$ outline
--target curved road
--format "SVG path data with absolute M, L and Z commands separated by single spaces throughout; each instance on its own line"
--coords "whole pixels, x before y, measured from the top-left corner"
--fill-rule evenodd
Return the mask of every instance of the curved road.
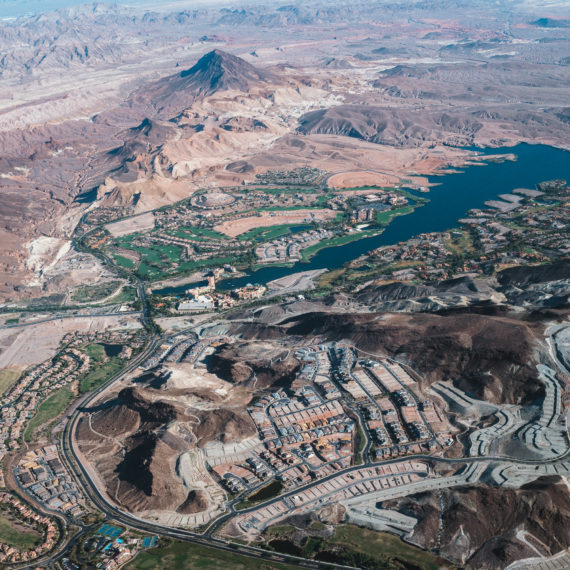
M 267 551 L 259 548 L 226 541 L 212 537 L 210 532 L 203 535 L 146 521 L 121 510 L 111 503 L 99 490 L 80 460 L 74 446 L 73 435 L 84 408 L 92 402 L 115 382 L 133 370 L 153 352 L 163 338 L 155 334 L 146 349 L 133 360 L 130 364 L 100 387 L 80 400 L 71 414 L 62 434 L 60 445 L 62 458 L 86 495 L 98 509 L 110 519 L 124 525 L 141 531 L 164 536 L 259 559 L 293 565 L 299 567 L 322 569 L 335 567 L 350 569 L 351 567 L 318 562 L 289 555 Z M 66 549 L 55 554 L 42 563 L 49 566 L 64 557 L 69 547 L 76 543 L 90 528 L 82 530 L 66 542 Z M 29 566 L 37 566 L 37 561 Z
M 254 558 L 308 568 L 350 568 L 268 551 L 251 546 L 230 542 L 216 538 L 212 535 L 218 528 L 237 514 L 234 508 L 237 498 L 228 503 L 229 512 L 211 523 L 203 534 L 174 528 L 144 520 L 121 510 L 109 501 L 100 491 L 81 461 L 75 447 L 74 434 L 83 409 L 96 399 L 104 391 L 117 381 L 132 371 L 154 351 L 162 339 L 161 335 L 156 334 L 156 329 L 152 320 L 144 282 L 137 279 L 136 287 L 142 308 L 142 319 L 147 329 L 154 332 L 146 349 L 133 360 L 121 371 L 92 393 L 88 394 L 77 403 L 69 417 L 63 432 L 60 444 L 62 458 L 86 495 L 98 509 L 110 519 L 126 526 L 145 532 L 156 534 Z M 570 455 L 570 450 L 561 456 L 550 460 L 514 460 L 508 457 L 497 456 L 489 457 L 448 458 L 419 455 L 371 463 L 366 452 L 364 464 L 347 468 L 265 502 L 240 511 L 239 514 L 251 512 L 333 478 L 342 473 L 346 473 L 368 467 L 380 466 L 400 462 L 404 460 L 415 459 L 452 464 L 467 464 L 483 462 L 506 461 L 513 463 L 536 465 L 562 461 Z M 67 548 L 79 540 L 88 531 L 83 529 L 72 537 L 67 544 Z M 46 564 L 52 564 L 64 556 L 67 549 L 52 556 Z

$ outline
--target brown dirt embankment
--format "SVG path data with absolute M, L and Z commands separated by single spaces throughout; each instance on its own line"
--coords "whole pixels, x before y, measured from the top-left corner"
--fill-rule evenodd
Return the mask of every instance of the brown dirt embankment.
M 506 316 L 456 312 L 445 315 L 421 313 L 406 314 L 402 313 L 369 314 L 312 312 L 287 319 L 270 327 L 294 336 L 351 342 L 358 347 L 373 354 L 389 355 L 407 363 L 424 376 L 429 384 L 442 380 L 452 380 L 457 386 L 478 398 L 493 402 L 523 404 L 535 401 L 544 395 L 542 384 L 538 381 L 536 368 L 543 340 L 544 324 Z M 245 337 L 252 338 L 267 334 L 267 325 L 241 324 L 236 330 Z
M 435 547 L 440 527 L 440 515 L 442 524 L 441 541 L 441 555 L 470 569 L 489 570 L 505 567 L 517 559 L 536 556 L 536 552 L 517 538 L 517 531 L 525 529 L 527 539 L 538 542 L 545 555 L 554 554 L 570 546 L 570 499 L 565 482 L 558 475 L 541 478 L 518 489 L 492 488 L 483 486 L 446 489 L 439 492 L 419 494 L 383 503 L 384 508 L 395 508 L 420 519 L 412 535 L 413 541 L 428 549 Z M 445 507 L 441 513 L 441 504 Z

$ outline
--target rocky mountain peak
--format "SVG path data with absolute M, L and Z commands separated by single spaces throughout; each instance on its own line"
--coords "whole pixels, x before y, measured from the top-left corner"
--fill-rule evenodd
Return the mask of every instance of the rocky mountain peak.
M 184 81 L 185 86 L 190 87 L 203 93 L 210 94 L 219 90 L 232 89 L 246 91 L 254 84 L 266 81 L 270 77 L 267 73 L 258 69 L 241 58 L 217 49 L 202 56 L 194 66 L 181 72 L 180 76 Z

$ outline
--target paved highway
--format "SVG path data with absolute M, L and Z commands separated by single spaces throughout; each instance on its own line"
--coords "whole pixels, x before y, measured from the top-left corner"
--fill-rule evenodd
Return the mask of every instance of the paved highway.
M 46 318 L 33 321 L 0 326 L 0 330 L 18 328 L 36 325 L 57 320 L 74 319 L 89 319 L 107 317 L 116 317 L 131 316 L 144 315 L 141 311 L 118 312 L 118 311 L 88 314 L 57 314 L 51 317 Z
M 149 522 L 122 511 L 108 501 L 106 497 L 100 492 L 87 470 L 83 466 L 75 448 L 73 435 L 83 410 L 87 406 L 114 383 L 125 375 L 131 372 L 153 352 L 161 341 L 161 337 L 156 335 L 151 340 L 148 347 L 140 354 L 122 371 L 110 379 L 98 389 L 85 397 L 70 416 L 62 435 L 60 447 L 64 461 L 82 488 L 85 494 L 100 511 L 117 523 L 146 532 L 194 543 L 213 548 L 269 561 L 278 561 L 299 567 L 312 568 L 352 568 L 328 564 L 279 553 L 275 553 L 254 547 L 229 542 L 212 537 L 210 533 L 202 535 L 192 532 L 169 527 L 156 523 Z M 51 564 L 65 556 L 63 552 L 59 552 L 45 562 Z M 83 532 L 69 541 L 68 548 L 78 540 Z

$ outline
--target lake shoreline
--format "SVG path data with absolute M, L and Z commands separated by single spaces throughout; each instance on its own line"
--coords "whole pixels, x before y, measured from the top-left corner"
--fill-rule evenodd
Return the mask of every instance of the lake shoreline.
M 487 209 L 486 202 L 520 187 L 534 187 L 541 181 L 557 178 L 570 178 L 570 153 L 565 149 L 545 145 L 521 143 L 513 146 L 476 148 L 470 149 L 480 153 L 482 159 L 458 171 L 430 176 L 429 201 L 417 207 L 409 214 L 393 217 L 385 228 L 376 235 L 352 241 L 343 245 L 321 248 L 306 261 L 302 261 L 286 266 L 269 266 L 245 273 L 240 277 L 231 277 L 220 283 L 220 290 L 228 290 L 244 286 L 249 283 L 264 284 L 298 273 L 325 269 L 329 271 L 338 269 L 376 248 L 405 241 L 419 234 L 443 231 L 457 227 L 460 219 L 473 209 Z M 183 287 L 154 292 L 160 294 L 182 295 L 184 291 Z M 536 169 L 536 164 L 542 164 L 541 170 Z M 511 155 L 516 155 L 515 161 Z

